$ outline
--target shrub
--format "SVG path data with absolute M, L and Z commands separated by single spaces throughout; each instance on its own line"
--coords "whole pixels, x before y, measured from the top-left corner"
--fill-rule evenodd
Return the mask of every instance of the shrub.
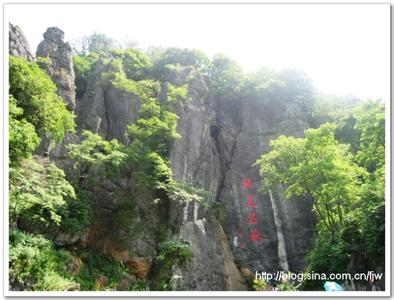
M 89 131 L 82 131 L 83 140 L 77 144 L 71 144 L 67 146 L 67 153 L 70 158 L 74 160 L 73 166 L 78 178 L 78 184 L 81 185 L 84 181 L 89 171 L 93 168 L 101 174 L 101 177 L 96 174 L 90 178 L 90 184 L 96 184 L 101 178 L 114 179 L 118 176 L 119 168 L 124 160 L 126 155 L 123 151 L 123 147 L 117 140 L 107 141 L 100 136 Z
M 125 50 L 112 50 L 111 53 L 115 58 L 120 58 L 122 61 L 123 68 L 126 75 L 128 79 L 137 80 L 141 80 L 147 77 L 152 66 L 152 62 L 149 56 L 142 52 L 135 49 L 130 48 Z
M 166 73 L 167 66 L 170 65 L 191 66 L 198 70 L 205 71 L 209 64 L 209 59 L 204 53 L 199 50 L 195 49 L 168 48 L 161 52 L 157 54 L 154 58 L 153 72 L 156 78 L 163 78 Z
M 76 281 L 81 284 L 81 290 L 94 290 L 101 289 L 114 288 L 116 285 L 122 278 L 126 272 L 126 268 L 122 264 L 118 262 L 111 261 L 104 257 L 104 256 L 93 251 L 87 252 L 86 258 L 79 274 L 75 278 Z M 100 286 L 96 285 L 96 280 L 99 276 L 103 276 L 107 277 L 108 281 L 104 286 Z
M 75 234 L 75 233 L 84 232 L 91 222 L 93 214 L 93 210 L 91 201 L 86 193 L 82 191 L 78 191 L 76 199 L 78 200 L 69 202 L 64 214 L 62 217 L 61 230 L 67 232 Z
M 266 280 L 260 279 L 254 279 L 253 282 L 253 289 L 257 291 L 265 291 L 267 288 L 268 284 Z
M 180 240 L 169 240 L 171 241 L 166 241 L 160 244 L 158 251 L 158 255 L 156 259 L 158 263 L 164 266 L 171 266 L 175 263 L 182 267 L 186 265 L 187 261 L 192 257 L 192 253 L 188 245 L 184 242 Z
M 179 87 L 175 87 L 175 86 L 169 83 L 168 82 L 168 87 L 167 102 L 169 103 L 173 103 L 179 101 L 186 100 L 187 95 L 188 91 L 188 85 L 184 85 Z
M 29 123 L 25 118 L 19 119 L 23 114 L 23 109 L 16 106 L 16 101 L 14 97 L 10 94 L 9 103 L 9 154 L 11 162 L 15 162 L 19 159 L 29 157 L 34 151 L 40 143 L 40 138 L 36 135 L 34 124 Z
M 63 101 L 56 93 L 56 87 L 47 74 L 35 63 L 31 63 L 21 58 L 10 56 L 9 59 L 10 63 L 9 70 L 9 82 L 10 86 L 9 93 L 15 98 L 16 105 L 23 109 L 23 114 L 17 116 L 19 120 L 24 119 L 33 125 L 38 132 L 47 132 L 51 139 L 57 142 L 61 140 L 67 132 L 73 132 L 75 126 L 74 119 L 74 115 L 68 111 Z
M 155 260 L 155 267 L 154 271 L 157 275 L 153 284 L 153 288 L 156 290 L 171 290 L 171 283 L 173 276 L 172 267 L 176 264 L 181 267 L 185 267 L 187 262 L 192 257 L 192 253 L 188 245 L 184 242 L 180 240 L 170 240 L 159 244 L 158 250 L 158 254 Z
M 75 284 L 67 273 L 66 265 L 72 258 L 71 254 L 65 250 L 56 250 L 52 242 L 40 235 L 34 235 L 22 232 L 18 230 L 10 230 L 10 236 L 9 257 L 10 279 L 26 289 L 41 290 L 66 290 Z
M 44 228 L 51 226 L 58 226 L 61 221 L 61 216 L 64 212 L 69 201 L 74 201 L 76 197 L 73 187 L 66 181 L 64 172 L 58 168 L 53 164 L 46 162 L 39 163 L 36 159 L 25 159 L 20 162 L 20 166 L 10 167 L 10 196 L 9 200 L 10 214 L 10 222 L 17 222 L 22 221 L 32 225 L 38 225 Z

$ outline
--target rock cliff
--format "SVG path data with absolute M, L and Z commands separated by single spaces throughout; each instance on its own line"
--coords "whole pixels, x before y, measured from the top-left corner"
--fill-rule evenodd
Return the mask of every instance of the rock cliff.
M 173 109 L 179 117 L 178 131 L 182 137 L 174 142 L 170 150 L 169 160 L 176 179 L 188 182 L 211 193 L 213 197 L 204 203 L 187 202 L 183 204 L 173 203 L 169 200 L 159 204 L 153 203 L 154 195 L 150 191 L 140 190 L 136 199 L 130 199 L 127 182 L 121 182 L 118 186 L 105 182 L 90 192 L 95 199 L 95 218 L 82 243 L 103 252 L 112 259 L 123 262 L 139 278 L 146 278 L 154 268 L 153 261 L 160 227 L 171 228 L 171 233 L 189 244 L 193 255 L 186 269 L 174 269 L 178 279 L 173 283 L 173 290 L 248 290 L 245 279 L 239 270 L 272 272 L 286 268 L 294 272 L 301 271 L 305 266 L 305 256 L 310 248 L 314 237 L 315 220 L 311 210 L 311 201 L 304 198 L 285 200 L 280 186 L 270 194 L 261 194 L 258 168 L 253 166 L 258 157 L 269 150 L 269 140 L 283 134 L 300 136 L 309 125 L 306 111 L 291 96 L 269 95 L 240 97 L 236 99 L 227 99 L 214 96 L 209 87 L 209 79 L 202 75 L 166 79 L 178 85 L 188 83 L 188 101 L 178 102 Z M 110 71 L 113 66 L 98 60 L 89 77 L 85 94 L 76 102 L 71 48 L 64 40 L 64 33 L 56 27 L 50 27 L 46 32 L 37 50 L 37 56 L 49 59 L 43 65 L 57 85 L 59 94 L 77 115 L 79 130 L 88 129 L 108 139 L 116 138 L 123 143 L 129 143 L 125 134 L 127 126 L 137 121 L 140 104 L 138 96 L 120 89 L 102 80 L 102 75 Z M 10 54 L 33 59 L 22 34 L 10 24 Z M 54 150 L 53 157 L 59 161 L 64 153 L 64 146 Z M 120 218 L 126 219 L 123 223 L 113 221 Z M 61 245 L 70 242 L 61 240 Z

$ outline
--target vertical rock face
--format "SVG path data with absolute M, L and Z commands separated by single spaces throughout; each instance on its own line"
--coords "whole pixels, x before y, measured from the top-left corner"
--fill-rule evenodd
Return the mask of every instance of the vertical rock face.
M 278 237 L 273 208 L 269 195 L 259 193 L 261 187 L 258 166 L 252 166 L 260 155 L 269 151 L 269 141 L 279 135 L 287 135 L 300 136 L 308 125 L 305 114 L 301 111 L 300 107 L 289 99 L 279 100 L 245 98 L 234 101 L 219 100 L 216 107 L 217 121 L 219 132 L 216 137 L 221 163 L 222 183 L 219 187 L 217 198 L 226 206 L 226 218 L 224 224 L 224 228 L 231 241 L 233 253 L 237 260 L 244 266 L 254 271 L 261 271 L 274 272 L 281 269 L 278 250 Z M 298 199 L 285 200 L 280 191 L 274 194 L 277 200 L 277 215 L 280 219 L 289 269 L 294 272 L 302 270 L 305 265 L 305 255 L 310 249 L 314 231 L 314 217 L 311 211 L 312 203 L 307 199 L 302 198 Z
M 9 54 L 17 57 L 21 57 L 24 58 L 29 61 L 34 61 L 34 56 L 31 51 L 27 40 L 20 28 L 9 23 Z
M 77 119 L 79 127 L 83 129 L 87 129 L 99 134 L 110 140 L 115 138 L 123 143 L 127 142 L 126 132 L 127 126 L 135 122 L 138 117 L 138 111 L 140 106 L 140 102 L 137 96 L 133 94 L 116 88 L 109 83 L 102 80 L 102 74 L 108 72 L 119 71 L 121 70 L 114 70 L 112 64 L 106 64 L 102 61 L 99 61 L 90 75 L 87 85 L 87 90 L 83 97 L 79 101 L 77 108 Z
M 46 69 L 51 78 L 57 86 L 57 94 L 62 97 L 67 106 L 70 111 L 74 111 L 75 107 L 75 76 L 73 68 L 72 54 L 72 50 L 69 44 L 64 41 L 64 32 L 60 29 L 56 27 L 49 27 L 44 34 L 44 39 L 38 46 L 36 54 L 37 56 L 45 59 L 40 62 L 41 66 Z
M 185 270 L 177 270 L 175 274 L 178 279 L 175 283 L 175 290 L 247 290 L 247 285 L 235 263 L 228 239 L 221 225 L 210 211 L 213 205 L 213 199 L 207 200 L 202 204 L 190 202 L 185 204 L 183 214 L 183 221 L 180 227 L 180 238 L 184 240 L 189 244 L 193 254 L 190 262 Z M 175 108 L 179 117 L 178 130 L 182 138 L 174 142 L 171 152 L 170 159 L 172 169 L 177 180 L 186 181 L 215 195 L 220 181 L 220 162 L 214 139 L 212 138 L 210 126 L 215 117 L 214 104 L 214 99 L 210 97 L 207 85 L 203 77 L 199 76 L 188 82 L 190 100 L 180 104 Z

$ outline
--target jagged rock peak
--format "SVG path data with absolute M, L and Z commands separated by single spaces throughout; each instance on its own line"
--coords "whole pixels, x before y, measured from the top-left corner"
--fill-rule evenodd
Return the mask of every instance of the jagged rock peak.
M 17 57 L 21 57 L 24 58 L 29 61 L 34 61 L 35 59 L 34 55 L 33 54 L 30 49 L 28 42 L 22 31 L 18 26 L 14 26 L 13 24 L 9 23 L 9 54 Z
M 41 67 L 45 69 L 57 86 L 57 94 L 62 97 L 70 111 L 74 111 L 75 107 L 75 76 L 73 68 L 72 50 L 69 44 L 64 41 L 64 32 L 57 27 L 49 27 L 44 34 L 44 39 L 38 46 L 36 54 L 38 59 L 40 57 L 47 59 L 45 61 L 40 63 Z
M 49 27 L 43 35 L 45 39 L 53 42 L 59 44 L 65 44 L 64 39 L 64 33 L 60 28 L 56 27 Z

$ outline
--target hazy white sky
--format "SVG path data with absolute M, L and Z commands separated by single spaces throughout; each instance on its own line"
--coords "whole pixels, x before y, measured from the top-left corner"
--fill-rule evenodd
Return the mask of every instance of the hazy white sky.
M 149 4 L 107 5 L 15 4 L 5 5 L 5 20 L 21 27 L 34 51 L 41 40 L 43 32 L 50 26 L 58 26 L 65 32 L 67 40 L 96 31 L 100 31 L 116 39 L 128 38 L 137 40 L 141 46 L 173 46 L 189 48 L 199 48 L 211 56 L 216 53 L 221 52 L 234 59 L 249 72 L 267 66 L 278 68 L 294 67 L 304 70 L 313 80 L 318 89 L 326 93 L 345 94 L 353 94 L 362 98 L 370 97 L 388 100 L 390 83 L 390 9 L 389 5 L 346 4 L 332 5 L 324 4 L 310 5 L 267 5 L 165 5 Z

